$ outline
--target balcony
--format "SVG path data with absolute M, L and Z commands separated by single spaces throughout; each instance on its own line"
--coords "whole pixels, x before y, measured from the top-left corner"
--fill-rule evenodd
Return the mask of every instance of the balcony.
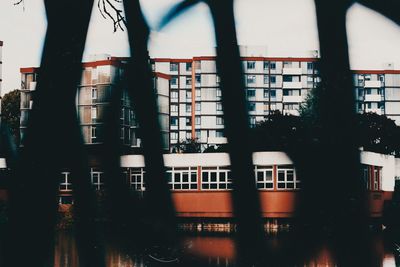
M 286 89 L 301 89 L 302 87 L 302 83 L 300 82 L 283 82 L 283 88 Z
M 369 95 L 365 95 L 364 101 L 371 102 L 378 102 L 382 101 L 382 97 L 383 99 L 382 95 L 375 94 L 371 94 Z
M 302 102 L 303 99 L 302 96 L 283 96 L 283 102 L 296 103 Z
M 33 91 L 34 90 L 36 89 L 36 82 L 30 82 L 29 87 L 29 89 Z
M 283 68 L 283 74 L 286 75 L 301 75 L 302 73 L 302 69 L 300 68 Z
M 364 87 L 367 88 L 380 88 L 382 86 L 381 81 L 376 81 L 366 80 L 364 83 Z
M 366 114 L 367 113 L 370 112 L 375 113 L 379 115 L 382 115 L 384 113 L 383 110 L 384 109 L 376 108 L 372 108 L 368 109 L 365 109 Z
M 299 115 L 299 111 L 297 110 L 285 110 L 284 108 L 283 113 L 285 115 L 292 115 L 297 116 Z

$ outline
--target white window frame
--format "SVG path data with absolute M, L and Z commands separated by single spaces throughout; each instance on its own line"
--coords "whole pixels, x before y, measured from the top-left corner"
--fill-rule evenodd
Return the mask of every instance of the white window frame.
M 61 181 L 59 187 L 59 191 L 65 192 L 68 191 L 72 191 L 72 183 L 70 181 L 70 172 L 64 171 L 66 172 L 61 172 Z
M 168 184 L 171 191 L 172 190 L 198 190 L 198 182 L 197 167 L 172 167 L 167 169 Z
M 129 168 L 129 186 L 135 190 L 136 191 L 145 191 L 144 174 L 145 173 L 144 168 Z
M 258 190 L 266 190 L 271 191 L 269 190 L 274 190 L 274 170 L 273 166 L 258 166 L 256 165 L 254 169 L 256 182 L 256 186 Z M 270 172 L 270 177 L 269 175 Z
M 201 170 L 201 190 L 231 190 L 232 186 L 231 171 L 229 166 L 217 166 L 213 167 L 202 167 Z
M 300 189 L 300 181 L 297 179 L 296 172 L 293 166 L 277 166 L 277 170 L 276 185 L 277 190 L 296 190 Z M 293 187 L 287 185 L 291 185 L 292 183 Z M 292 179 L 292 181 L 290 177 L 294 178 Z
M 96 169 L 91 168 L 91 180 L 92 184 L 94 187 L 96 191 L 102 190 L 104 188 L 102 188 L 104 184 L 103 180 L 103 172 L 95 170 Z

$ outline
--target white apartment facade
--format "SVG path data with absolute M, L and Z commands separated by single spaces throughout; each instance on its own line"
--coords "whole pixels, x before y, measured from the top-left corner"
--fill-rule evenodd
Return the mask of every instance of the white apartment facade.
M 226 142 L 223 132 L 224 125 L 221 98 L 221 90 L 219 86 L 219 77 L 216 70 L 216 58 L 203 56 L 190 59 L 178 59 L 156 58 L 152 60 L 153 71 L 167 73 L 171 76 L 170 85 L 170 137 L 171 147 L 178 143 L 192 138 L 198 140 L 204 149 L 210 144 L 217 144 Z M 300 104 L 304 101 L 308 93 L 315 85 L 318 80 L 318 72 L 315 66 L 316 58 L 312 57 L 302 58 L 278 58 L 255 56 L 242 57 L 244 77 L 250 122 L 250 126 L 253 127 L 267 116 L 271 111 L 278 110 L 284 114 L 299 115 Z
M 82 79 L 78 87 L 76 101 L 77 112 L 79 116 L 84 143 L 92 146 L 102 144 L 104 140 L 102 138 L 102 130 L 104 125 L 105 113 L 110 103 L 111 93 L 118 83 L 122 83 L 122 87 L 120 123 L 120 137 L 123 144 L 128 148 L 137 148 L 141 147 L 141 140 L 138 134 L 138 125 L 134 110 L 134 106 L 128 94 L 126 84 L 123 78 L 127 62 L 127 58 L 115 57 L 105 54 L 91 56 L 88 62 L 82 63 Z M 24 136 L 30 111 L 34 100 L 34 95 L 39 68 L 21 68 L 21 103 L 20 107 L 21 111 L 20 126 L 21 144 L 23 145 Z M 164 145 L 164 149 L 168 151 L 169 145 L 169 76 L 161 73 L 153 73 L 153 86 L 157 93 L 159 108 L 159 117 Z
M 389 118 L 394 120 L 398 126 L 400 123 L 400 70 L 395 70 L 393 64 L 386 64 L 382 70 L 354 70 L 354 83 L 356 90 L 355 94 L 356 96 L 356 108 L 358 112 L 373 112 L 381 115 L 385 115 Z

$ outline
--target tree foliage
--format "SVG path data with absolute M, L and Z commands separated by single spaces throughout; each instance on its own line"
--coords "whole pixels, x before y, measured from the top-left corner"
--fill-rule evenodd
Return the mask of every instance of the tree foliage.
M 2 99 L 1 113 L 2 115 L 2 122 L 3 122 L 7 123 L 16 142 L 18 142 L 19 138 L 20 116 L 20 94 L 19 90 L 16 89 L 4 95 Z
M 200 153 L 201 151 L 201 146 L 197 139 L 192 139 L 194 138 L 186 140 L 180 142 L 173 146 L 172 151 L 172 153 Z

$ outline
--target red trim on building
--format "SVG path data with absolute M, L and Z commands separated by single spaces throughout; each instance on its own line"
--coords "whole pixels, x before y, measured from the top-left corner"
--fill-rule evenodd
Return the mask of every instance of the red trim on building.
M 305 58 L 297 57 L 241 57 L 241 60 L 263 61 L 279 61 L 298 62 L 314 62 L 318 61 L 318 58 L 311 58 L 303 57 Z
M 159 72 L 155 72 L 152 74 L 156 77 L 162 78 L 170 80 L 171 78 L 171 76 L 167 74 Z
M 109 65 L 116 66 L 120 66 L 125 64 L 119 60 L 112 59 L 110 60 L 103 60 L 91 62 L 86 62 L 82 63 L 82 67 L 90 67 L 105 66 Z
M 359 74 L 400 74 L 400 70 L 353 70 L 354 73 Z
M 40 69 L 37 67 L 28 67 L 24 68 L 20 68 L 20 73 L 35 73 Z
M 170 58 L 152 58 L 154 59 L 150 59 L 154 62 L 165 62 L 182 63 L 186 63 L 194 61 L 191 59 L 186 59 Z
M 216 60 L 217 57 L 215 56 L 200 56 L 196 57 L 193 57 L 193 60 L 199 61 L 204 60 Z

